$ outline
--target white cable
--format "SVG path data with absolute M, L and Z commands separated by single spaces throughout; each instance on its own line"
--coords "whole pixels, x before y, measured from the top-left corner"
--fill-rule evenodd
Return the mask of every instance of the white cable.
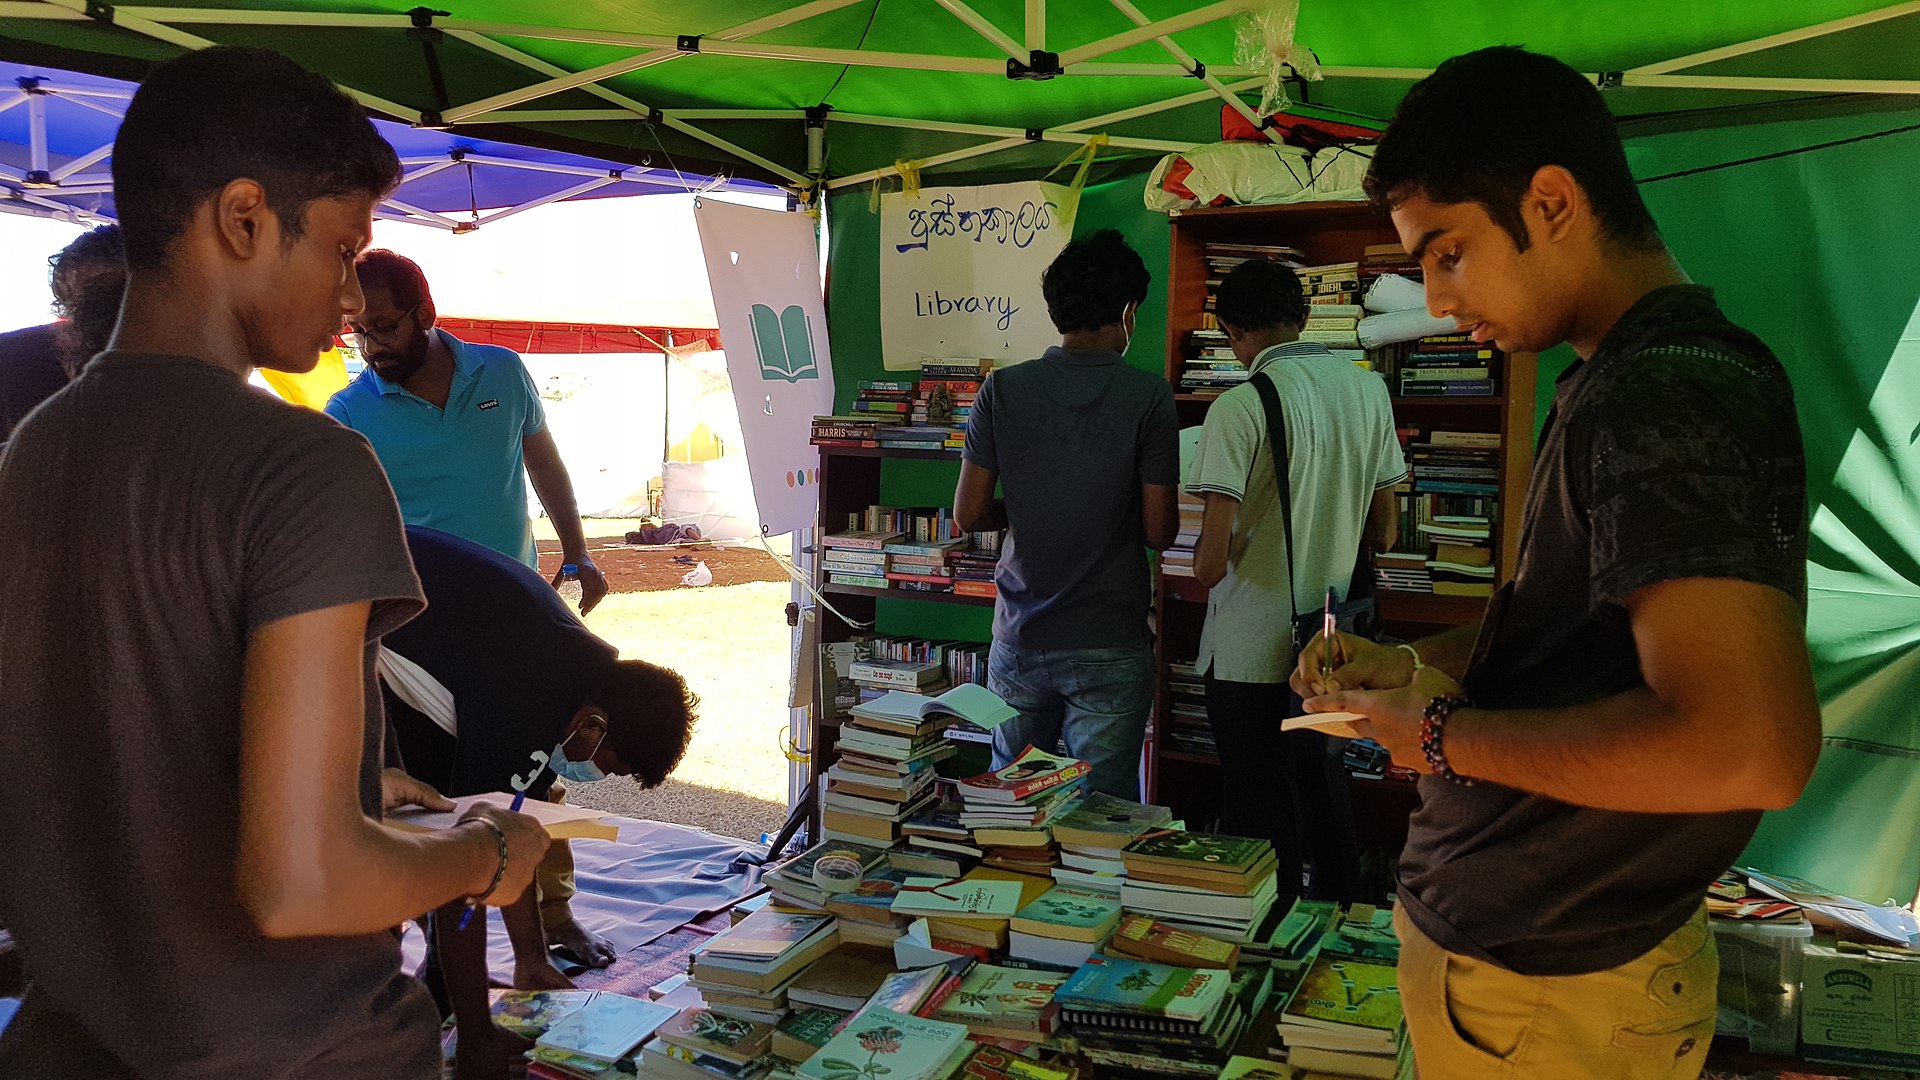
M 874 623 L 853 619 L 837 608 L 813 586 L 806 576 L 797 569 L 789 559 L 776 553 L 767 542 L 767 528 L 764 524 L 758 538 L 762 546 L 773 559 L 823 607 L 838 617 L 850 627 L 857 630 L 874 630 Z

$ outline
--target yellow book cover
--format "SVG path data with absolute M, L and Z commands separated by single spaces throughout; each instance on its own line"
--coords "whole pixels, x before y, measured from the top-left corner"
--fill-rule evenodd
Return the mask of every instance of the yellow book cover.
M 1286 1018 L 1319 1026 L 1359 1027 L 1382 1031 L 1396 1031 L 1404 1020 L 1395 967 L 1392 963 L 1379 963 L 1338 954 L 1322 954 L 1315 961 L 1286 1007 Z

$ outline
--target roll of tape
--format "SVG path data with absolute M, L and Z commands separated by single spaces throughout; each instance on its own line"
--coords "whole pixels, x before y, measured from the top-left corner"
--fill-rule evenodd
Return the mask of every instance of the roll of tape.
M 845 853 L 830 852 L 822 855 L 815 862 L 812 876 L 816 885 L 826 892 L 835 894 L 851 892 L 857 889 L 864 875 L 864 871 L 860 859 Z

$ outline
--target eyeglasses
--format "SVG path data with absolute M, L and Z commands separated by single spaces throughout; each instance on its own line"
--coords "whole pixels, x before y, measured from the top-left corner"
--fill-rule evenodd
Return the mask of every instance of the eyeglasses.
M 389 344 L 397 340 L 406 321 L 413 316 L 424 300 L 416 303 L 398 318 L 392 326 L 384 328 L 363 327 L 349 322 L 347 326 L 347 333 L 360 340 L 362 344 Z

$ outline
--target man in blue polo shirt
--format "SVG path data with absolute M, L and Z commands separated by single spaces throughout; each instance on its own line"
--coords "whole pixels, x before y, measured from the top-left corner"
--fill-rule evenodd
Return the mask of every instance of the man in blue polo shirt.
M 607 592 L 605 579 L 589 558 L 570 478 L 549 430 L 539 396 L 518 354 L 503 347 L 468 344 L 435 327 L 436 311 L 424 274 L 416 263 L 392 251 L 377 248 L 360 255 L 356 268 L 367 305 L 350 328 L 369 367 L 328 401 L 325 412 L 367 437 L 384 467 L 407 524 L 433 527 L 494 549 L 537 569 L 537 555 L 526 510 L 526 481 L 529 477 L 561 540 L 564 563 L 576 565 L 582 585 L 582 614 L 592 609 Z

